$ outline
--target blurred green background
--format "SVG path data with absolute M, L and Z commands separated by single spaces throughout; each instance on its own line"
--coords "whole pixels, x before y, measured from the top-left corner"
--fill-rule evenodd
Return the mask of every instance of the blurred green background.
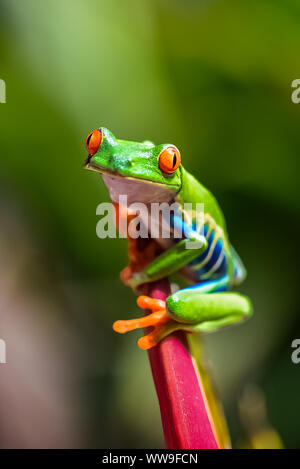
M 180 148 L 184 166 L 216 195 L 225 213 L 231 240 L 246 264 L 248 277 L 241 290 L 252 298 L 256 314 L 247 324 L 208 336 L 205 345 L 217 387 L 223 402 L 234 446 L 240 445 L 249 435 L 250 419 L 241 416 L 241 402 L 246 390 L 255 385 L 265 400 L 268 423 L 278 431 L 286 447 L 300 447 L 300 366 L 291 362 L 291 341 L 300 336 L 298 271 L 299 191 L 300 106 L 291 102 L 291 81 L 300 76 L 300 4 L 298 0 L 126 0 L 0 0 L 0 78 L 6 81 L 7 103 L 0 105 L 0 202 L 1 214 L 0 237 L 0 336 L 7 343 L 7 365 L 0 365 L 0 447 L 163 447 L 159 410 L 146 354 L 136 347 L 137 334 L 119 337 L 110 329 L 113 320 L 138 315 L 134 294 L 119 281 L 119 272 L 127 263 L 126 240 L 112 239 L 101 240 L 96 237 L 96 206 L 109 197 L 99 176 L 83 170 L 85 136 L 100 125 L 110 128 L 117 137 L 136 141 L 150 139 L 157 143 L 172 142 Z

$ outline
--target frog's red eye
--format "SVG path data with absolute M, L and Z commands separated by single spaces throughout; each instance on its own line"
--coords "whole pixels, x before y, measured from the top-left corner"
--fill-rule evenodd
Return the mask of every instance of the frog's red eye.
M 160 153 L 158 158 L 159 164 L 160 169 L 164 172 L 168 174 L 171 174 L 175 172 L 178 168 L 180 166 L 181 160 L 180 152 L 179 151 L 176 147 L 172 146 L 167 146 L 169 147 L 164 148 L 161 153 Z
M 89 155 L 94 155 L 98 150 L 101 144 L 102 140 L 102 134 L 101 130 L 98 129 L 93 131 L 87 136 L 86 141 L 86 148 L 88 152 Z

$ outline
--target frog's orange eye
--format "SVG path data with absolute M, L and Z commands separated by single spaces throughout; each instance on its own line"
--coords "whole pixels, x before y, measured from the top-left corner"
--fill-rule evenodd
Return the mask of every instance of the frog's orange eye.
M 102 134 L 101 130 L 98 129 L 93 131 L 87 136 L 86 141 L 86 148 L 88 152 L 89 155 L 94 155 L 98 150 L 101 144 L 102 140 Z
M 180 152 L 179 151 L 176 147 L 172 146 L 169 146 L 162 150 L 162 151 L 159 155 L 158 159 L 159 163 L 159 166 L 162 171 L 168 174 L 171 174 L 176 171 L 179 166 L 180 166 L 181 160 Z

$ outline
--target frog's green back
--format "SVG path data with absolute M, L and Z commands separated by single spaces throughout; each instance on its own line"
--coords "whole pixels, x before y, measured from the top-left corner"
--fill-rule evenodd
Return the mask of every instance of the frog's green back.
M 224 235 L 227 237 L 226 222 L 220 207 L 217 201 L 210 191 L 207 189 L 199 182 L 187 171 L 181 166 L 181 175 L 182 186 L 178 198 L 181 204 L 186 203 L 193 203 L 193 209 L 196 209 L 196 203 L 204 203 L 204 213 L 210 215 L 214 220 L 219 227 L 224 231 Z

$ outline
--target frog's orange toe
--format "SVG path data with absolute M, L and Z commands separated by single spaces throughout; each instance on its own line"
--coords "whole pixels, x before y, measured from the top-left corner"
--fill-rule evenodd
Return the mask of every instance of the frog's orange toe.
M 157 345 L 158 341 L 157 341 L 153 338 L 149 338 L 150 334 L 146 335 L 148 336 L 144 336 L 139 339 L 138 342 L 137 341 L 139 347 L 143 350 L 147 350 Z
M 137 305 L 143 309 L 149 309 L 153 311 L 153 312 L 163 310 L 165 310 L 166 305 L 165 301 L 157 299 L 142 295 L 137 298 Z
M 161 339 L 161 335 L 160 333 L 164 328 L 164 326 L 159 326 L 154 328 L 154 330 L 145 336 L 141 337 L 138 341 L 138 345 L 141 349 L 146 350 L 147 350 L 155 346 L 159 343 Z
M 147 335 L 139 339 L 138 344 L 141 349 L 148 349 L 156 345 L 159 341 L 160 333 L 164 326 L 169 320 L 166 310 L 164 301 L 151 298 L 147 296 L 141 296 L 136 300 L 139 306 L 144 309 L 149 309 L 153 311 L 152 313 L 143 317 L 129 320 L 122 320 L 116 321 L 113 325 L 114 332 L 115 331 L 122 334 L 135 329 L 147 327 L 154 327 L 154 330 Z
M 125 333 L 132 330 L 145 327 L 154 326 L 165 323 L 168 319 L 165 308 L 164 310 L 156 311 L 153 313 L 143 317 L 135 319 L 129 320 L 119 320 L 113 323 L 113 328 L 117 333 Z
M 113 329 L 114 331 L 122 334 L 127 332 L 130 330 L 131 330 L 128 326 L 127 322 L 130 322 L 128 321 L 120 320 L 113 322 Z

